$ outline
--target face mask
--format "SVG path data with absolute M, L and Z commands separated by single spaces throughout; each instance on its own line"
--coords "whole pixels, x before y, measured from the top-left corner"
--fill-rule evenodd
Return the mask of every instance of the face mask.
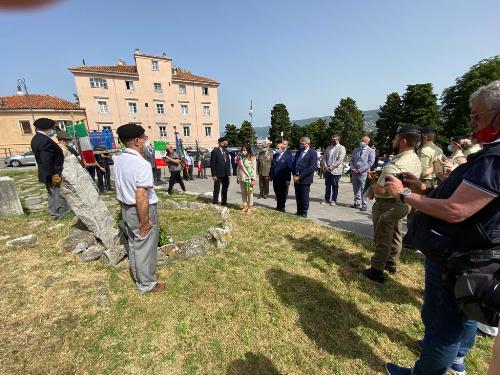
M 303 144 L 299 144 L 299 150 L 302 151 L 306 148 L 305 147 Z
M 479 142 L 484 143 L 489 143 L 494 141 L 500 137 L 500 130 L 494 130 L 492 124 L 491 124 L 475 133 L 474 136 Z
M 226 144 L 224 144 L 223 147 L 225 149 L 229 146 Z
M 54 137 L 52 136 L 56 135 L 57 131 L 53 129 L 51 130 L 49 130 L 46 134 L 50 137 Z
M 245 156 L 249 153 L 245 150 L 243 151 L 241 151 L 241 155 L 244 156 Z
M 447 148 L 450 153 L 454 152 L 453 151 L 453 146 L 452 145 L 448 145 Z
M 365 148 L 367 145 L 367 143 L 362 141 L 359 143 L 359 145 L 361 148 Z

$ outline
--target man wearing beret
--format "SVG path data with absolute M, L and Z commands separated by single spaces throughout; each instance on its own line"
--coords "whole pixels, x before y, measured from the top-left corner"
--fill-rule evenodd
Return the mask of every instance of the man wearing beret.
M 157 248 L 159 236 L 159 227 L 157 209 L 156 205 L 158 200 L 154 190 L 154 183 L 151 165 L 144 157 L 146 137 L 144 128 L 136 124 L 124 124 L 117 129 L 117 134 L 122 144 L 126 147 L 122 153 L 114 158 L 114 165 L 116 196 L 120 203 L 124 230 L 128 240 L 129 250 L 128 254 L 130 271 L 138 290 L 142 294 L 149 292 L 158 292 L 165 289 L 165 284 L 157 282 L 156 270 L 157 262 Z
M 62 181 L 61 174 L 63 169 L 64 155 L 62 150 L 52 138 L 56 133 L 56 124 L 54 120 L 47 118 L 38 118 L 34 123 L 36 133 L 32 139 L 31 144 L 31 148 L 35 156 L 38 168 L 38 175 L 39 181 L 45 184 L 48 192 L 48 212 L 54 220 L 57 220 L 70 210 L 65 199 L 60 194 L 60 186 Z
M 391 162 L 384 167 L 380 176 L 376 181 L 372 179 L 371 187 L 376 201 L 372 209 L 372 216 L 374 231 L 375 252 L 371 260 L 371 267 L 360 272 L 367 278 L 381 283 L 385 282 L 384 269 L 391 273 L 396 273 L 396 264 L 399 258 L 402 247 L 402 226 L 404 217 L 410 212 L 410 206 L 397 199 L 393 198 L 386 190 L 384 186 L 386 177 L 395 176 L 402 179 L 404 173 L 409 172 L 419 177 L 422 169 L 420 161 L 415 151 L 421 141 L 421 128 L 414 125 L 405 125 L 399 129 L 393 141 L 393 148 L 396 155 Z

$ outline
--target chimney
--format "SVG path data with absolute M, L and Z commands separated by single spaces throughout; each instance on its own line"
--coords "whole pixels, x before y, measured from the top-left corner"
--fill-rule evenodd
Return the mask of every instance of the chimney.
M 162 55 L 163 57 L 167 57 L 167 56 L 166 52 L 163 52 Z
M 136 48 L 134 52 L 134 54 L 141 54 L 141 53 L 140 49 Z
M 118 59 L 117 64 L 118 66 L 122 66 L 126 65 L 125 61 L 121 59 Z

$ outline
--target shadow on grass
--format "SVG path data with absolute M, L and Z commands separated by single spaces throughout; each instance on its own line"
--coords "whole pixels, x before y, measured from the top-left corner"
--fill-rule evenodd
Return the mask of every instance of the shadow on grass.
M 405 333 L 393 327 L 388 328 L 361 312 L 354 303 L 343 299 L 324 286 L 321 282 L 308 277 L 292 274 L 281 269 L 274 268 L 267 271 L 266 277 L 278 294 L 284 304 L 294 308 L 299 315 L 299 324 L 306 335 L 319 347 L 333 355 L 354 359 L 360 359 L 369 367 L 378 372 L 382 369 L 385 362 L 374 352 L 373 347 L 377 345 L 381 335 L 386 335 L 389 339 L 410 347 L 414 346 L 414 340 Z M 372 341 L 371 346 L 366 342 Z
M 245 374 L 260 375 L 281 375 L 281 373 L 276 369 L 271 361 L 267 357 L 262 354 L 255 354 L 251 352 L 247 352 L 244 359 L 239 359 L 234 361 L 230 363 L 227 371 L 227 375 L 241 375 Z
M 421 290 L 409 288 L 392 279 L 384 285 L 379 285 L 365 279 L 356 271 L 366 268 L 370 261 L 369 257 L 362 252 L 349 253 L 334 245 L 329 244 L 323 239 L 313 236 L 294 237 L 290 235 L 284 236 L 293 246 L 298 251 L 308 254 L 306 261 L 316 268 L 323 272 L 328 272 L 314 260 L 318 258 L 322 259 L 329 266 L 335 264 L 339 266 L 338 271 L 338 276 L 345 284 L 349 284 L 357 278 L 363 282 L 358 283 L 358 288 L 375 299 L 382 302 L 389 302 L 399 304 L 411 304 L 420 309 L 422 302 L 414 295 L 421 294 Z M 341 236 L 348 236 L 346 239 L 358 247 L 365 250 L 369 247 L 369 242 L 363 238 L 342 233 Z

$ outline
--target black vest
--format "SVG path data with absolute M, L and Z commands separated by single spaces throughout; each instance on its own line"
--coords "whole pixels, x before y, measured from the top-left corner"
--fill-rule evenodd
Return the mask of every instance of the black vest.
M 413 244 L 432 260 L 443 265 L 449 256 L 457 251 L 465 251 L 496 248 L 500 246 L 500 197 L 498 197 L 472 216 L 460 223 L 451 223 L 429 216 L 418 211 L 415 216 L 412 225 L 409 229 L 409 235 Z M 445 181 L 429 194 L 429 198 L 444 199 L 450 198 L 463 180 L 463 176 L 474 167 L 479 159 L 489 156 L 500 157 L 500 142 L 496 142 L 480 151 L 469 156 L 467 162 L 456 168 Z

